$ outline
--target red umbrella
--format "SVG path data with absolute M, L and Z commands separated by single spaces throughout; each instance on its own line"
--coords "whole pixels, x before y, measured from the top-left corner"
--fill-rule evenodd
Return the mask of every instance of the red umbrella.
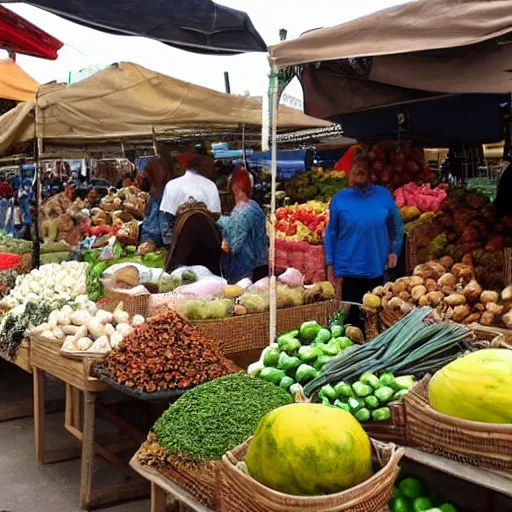
M 15 13 L 5 8 L 0 5 L 0 47 L 13 52 L 51 60 L 56 60 L 58 56 L 57 51 L 64 46 L 62 42 L 37 27 Z

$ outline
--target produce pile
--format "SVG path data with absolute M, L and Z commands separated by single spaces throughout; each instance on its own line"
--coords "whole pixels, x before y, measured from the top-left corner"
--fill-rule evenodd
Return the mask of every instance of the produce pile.
M 276 387 L 247 375 L 241 373 L 216 379 L 201 385 L 189 391 L 168 408 L 154 425 L 153 430 L 160 446 L 170 454 L 177 454 L 187 459 L 196 461 L 209 460 L 220 460 L 226 452 L 237 446 L 253 435 L 260 419 L 273 409 L 292 403 L 291 397 L 285 392 Z
M 234 364 L 225 358 L 217 344 L 206 339 L 197 332 L 190 323 L 173 310 L 169 310 L 156 316 L 149 318 L 146 323 L 136 327 L 133 333 L 126 336 L 121 344 L 101 361 L 95 364 L 94 369 L 96 373 L 106 376 L 118 384 L 146 393 L 162 391 L 184 390 L 205 382 L 235 372 Z
M 276 409 L 266 415 L 260 422 L 247 452 L 245 461 L 249 475 L 265 486 L 280 492 L 296 496 L 319 496 L 340 492 L 351 488 L 369 479 L 372 475 L 372 457 L 370 440 L 360 425 L 350 414 L 336 407 L 326 407 L 322 405 L 301 403 L 289 405 Z
M 113 190 L 99 202 L 99 206 L 96 206 L 98 197 L 92 190 L 85 201 L 79 198 L 72 202 L 64 193 L 49 198 L 41 207 L 43 237 L 46 242 L 64 241 L 71 246 L 78 245 L 83 238 L 94 237 L 92 241 L 95 247 L 102 247 L 107 244 L 110 236 L 116 235 L 121 243 L 129 245 L 134 243 L 138 240 L 139 223 L 144 217 L 148 194 L 135 187 L 127 187 L 117 191 Z
M 326 171 L 321 168 L 316 168 L 312 170 L 295 174 L 293 178 L 286 183 L 285 188 L 286 195 L 290 198 L 292 202 L 303 203 L 314 200 L 319 201 L 328 202 L 334 194 L 343 189 L 348 187 L 348 177 L 346 173 L 339 171 Z
M 486 326 L 502 323 L 507 326 L 512 326 L 512 287 L 507 287 L 501 291 L 501 295 L 492 290 L 485 290 L 474 277 L 474 270 L 472 266 L 464 263 L 453 264 L 451 257 L 445 257 L 438 261 L 430 261 L 415 268 L 412 277 L 402 278 L 395 282 L 380 286 L 364 296 L 363 304 L 367 307 L 381 311 L 385 314 L 389 310 L 406 314 L 416 306 L 431 306 L 445 318 L 464 324 L 479 323 Z
M 434 221 L 438 228 L 435 238 L 427 234 L 421 245 L 426 247 L 421 256 L 423 261 L 449 256 L 458 262 L 469 259 L 475 268 L 476 279 L 486 288 L 498 289 L 504 286 L 503 267 L 503 248 L 512 246 L 512 219 L 506 218 L 496 222 L 494 209 L 485 196 L 465 190 L 455 189 L 450 192 L 450 198 L 444 203 L 442 214 L 436 217 Z
M 60 310 L 54 310 L 50 314 L 47 321 L 37 326 L 32 332 L 38 334 L 45 340 L 62 344 L 62 349 L 69 352 L 84 353 L 105 354 L 118 347 L 125 337 L 131 335 L 137 326 L 142 324 L 146 320 L 140 315 L 135 315 L 130 320 L 130 315 L 121 309 L 116 309 L 113 313 L 97 308 L 96 304 L 88 299 L 86 295 L 80 295 L 73 303 L 64 305 Z
M 253 284 L 249 279 L 245 279 L 234 285 L 227 285 L 225 280 L 216 277 L 209 279 L 202 279 L 190 285 L 181 286 L 173 291 L 173 300 L 170 304 L 189 320 L 221 319 L 233 316 L 242 316 L 248 314 L 265 313 L 269 308 L 269 277 L 265 278 Z M 303 286 L 304 277 L 298 270 L 290 268 L 278 277 L 277 290 L 277 309 L 300 306 L 333 299 L 335 295 L 334 286 L 329 282 L 321 282 L 311 286 Z M 170 306 L 168 302 L 164 302 L 164 307 Z
M 405 394 L 416 385 L 416 379 L 412 375 L 395 377 L 392 372 L 384 372 L 378 377 L 370 372 L 365 372 L 351 385 L 343 381 L 334 385 L 328 384 L 322 387 L 317 394 L 318 399 L 325 405 L 338 407 L 352 414 L 359 422 L 376 421 L 384 421 L 390 419 L 391 413 L 388 405 L 393 402 L 400 402 Z
M 510 392 L 510 387 L 512 383 L 512 350 L 491 348 L 471 353 L 449 364 L 437 372 L 429 382 L 428 395 L 430 404 L 434 410 L 450 416 L 471 421 L 499 424 L 512 424 L 512 398 Z
M 0 354 L 11 359 L 17 355 L 20 346 L 22 342 L 28 334 L 30 330 L 46 321 L 52 310 L 55 305 L 42 301 L 24 303 L 15 307 L 7 312 L 3 317 L 0 323 Z
M 26 303 L 32 301 L 43 301 L 55 306 L 67 301 L 74 299 L 78 296 L 86 293 L 86 282 L 87 264 L 72 261 L 59 264 L 51 264 L 43 265 L 38 269 L 33 269 L 29 274 L 23 275 L 18 275 L 16 279 L 16 286 L 0 301 L 0 306 L 9 309 Z
M 318 376 L 326 364 L 353 345 L 352 339 L 357 342 L 362 342 L 362 334 L 357 328 L 351 327 L 346 328 L 334 323 L 329 329 L 321 327 L 316 321 L 310 321 L 302 324 L 299 329 L 278 336 L 275 343 L 264 349 L 261 354 L 259 361 L 249 366 L 248 372 L 266 381 L 274 384 L 291 393 L 295 391 L 294 383 L 304 385 Z
M 317 201 L 309 201 L 308 203 L 278 208 L 276 212 L 277 221 L 276 226 L 277 231 L 276 236 L 290 241 L 304 241 L 313 244 L 317 244 L 322 242 L 324 232 L 328 222 L 328 204 Z
M 393 190 L 411 182 L 420 184 L 433 182 L 436 177 L 426 163 L 423 150 L 420 146 L 413 146 L 407 142 L 403 142 L 398 145 L 395 143 L 375 143 L 371 148 L 369 155 L 373 163 L 372 167 L 375 178 L 375 182 Z
M 418 479 L 410 477 L 405 477 L 396 482 L 393 488 L 393 494 L 391 499 L 388 504 L 390 512 L 457 512 L 456 508 L 451 504 L 435 498 L 435 494 L 429 491 L 426 485 Z
M 431 307 L 424 307 L 413 310 L 394 325 L 364 345 L 354 346 L 324 365 L 322 373 L 304 387 L 305 396 L 311 396 L 327 384 L 334 386 L 340 382 L 351 383 L 367 372 L 374 374 L 390 372 L 394 375 L 413 375 L 418 377 L 435 370 L 454 360 L 464 348 L 462 344 L 470 336 L 470 332 L 464 327 L 456 324 L 441 322 Z
M 105 249 L 87 250 L 82 253 L 83 260 L 89 264 L 87 271 L 87 293 L 91 301 L 97 301 L 103 297 L 104 293 L 103 285 L 101 279 L 104 272 L 112 266 L 128 263 L 143 265 L 149 268 L 163 268 L 165 257 L 164 251 L 150 252 L 143 256 L 136 255 L 136 247 L 132 246 L 123 247 L 117 240 L 111 242 Z M 135 286 L 140 283 L 131 283 Z
M 33 251 L 33 245 L 32 241 L 30 241 L 14 238 L 10 235 L 0 230 L 0 253 L 6 253 L 18 255 L 22 255 Z

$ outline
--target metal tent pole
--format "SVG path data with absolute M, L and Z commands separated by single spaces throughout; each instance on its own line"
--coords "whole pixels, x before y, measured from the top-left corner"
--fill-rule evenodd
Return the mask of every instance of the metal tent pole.
M 272 68 L 270 79 L 270 85 L 269 90 L 271 114 L 271 202 L 269 232 L 269 238 L 270 242 L 269 249 L 269 269 L 270 273 L 269 304 L 270 317 L 269 334 L 269 343 L 274 343 L 277 333 L 277 297 L 275 267 L 276 211 L 277 173 L 277 127 L 279 100 L 279 78 L 277 69 Z

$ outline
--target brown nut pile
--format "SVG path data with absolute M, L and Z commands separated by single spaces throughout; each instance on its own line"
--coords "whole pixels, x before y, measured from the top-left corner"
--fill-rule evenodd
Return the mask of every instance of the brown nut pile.
M 169 310 L 147 320 L 147 322 L 136 329 L 134 333 L 124 339 L 120 346 L 103 360 L 95 364 L 95 370 L 105 373 L 113 380 L 119 384 L 148 393 L 160 391 L 183 390 L 222 376 L 237 372 L 236 366 L 223 355 L 218 345 L 199 334 L 190 323 L 173 310 Z

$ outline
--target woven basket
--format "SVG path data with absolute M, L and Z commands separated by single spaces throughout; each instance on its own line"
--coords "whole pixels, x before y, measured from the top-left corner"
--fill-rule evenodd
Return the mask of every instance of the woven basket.
M 407 442 L 412 446 L 416 446 L 428 452 L 436 453 L 461 462 L 493 469 L 512 472 L 512 425 L 503 425 L 474 422 L 452 417 L 434 411 L 428 401 L 428 384 L 431 376 L 425 376 L 404 398 L 407 420 Z
M 511 284 L 512 284 L 512 248 L 506 248 L 505 247 L 503 256 L 504 262 L 504 285 L 507 286 Z
M 402 445 L 407 445 L 406 430 L 406 412 L 404 402 L 395 402 L 388 405 L 391 412 L 391 417 L 389 420 L 381 422 L 371 422 L 361 423 L 368 436 L 383 442 L 390 442 Z
M 250 440 L 224 455 L 219 467 L 218 477 L 219 483 L 218 512 L 323 512 L 374 512 L 382 510 L 386 505 L 391 496 L 394 481 L 399 471 L 398 464 L 404 453 L 402 448 L 373 441 L 373 450 L 379 470 L 369 479 L 361 484 L 346 491 L 325 496 L 305 497 L 294 496 L 281 493 L 268 488 L 253 479 L 238 468 L 237 464 L 244 460 Z
M 391 327 L 399 321 L 405 316 L 402 312 L 389 309 L 385 309 L 379 313 L 380 331 L 381 332 L 385 331 Z
M 370 341 L 380 334 L 379 315 L 376 309 L 361 306 L 360 309 L 361 318 L 362 318 L 364 322 L 365 336 L 366 341 Z
M 118 291 L 109 291 L 106 297 L 112 301 L 122 302 L 125 311 L 129 313 L 131 316 L 136 315 L 141 315 L 147 318 L 149 306 L 150 294 L 136 295 L 132 295 Z
M 219 343 L 225 355 L 237 354 L 253 350 L 261 350 L 269 345 L 269 312 L 233 317 L 220 320 L 209 320 L 194 322 L 195 326 L 202 335 Z M 277 334 L 297 329 L 304 321 L 315 320 L 322 325 L 328 325 L 329 321 L 339 308 L 339 301 L 331 300 L 308 305 L 277 310 Z
M 181 459 L 175 459 L 171 456 L 159 444 L 154 433 L 150 432 L 147 439 L 140 448 L 137 454 L 137 458 L 140 464 L 152 467 L 158 471 L 161 475 L 175 483 L 203 505 L 212 510 L 216 510 L 217 484 L 217 472 L 220 461 L 214 461 L 192 462 Z

